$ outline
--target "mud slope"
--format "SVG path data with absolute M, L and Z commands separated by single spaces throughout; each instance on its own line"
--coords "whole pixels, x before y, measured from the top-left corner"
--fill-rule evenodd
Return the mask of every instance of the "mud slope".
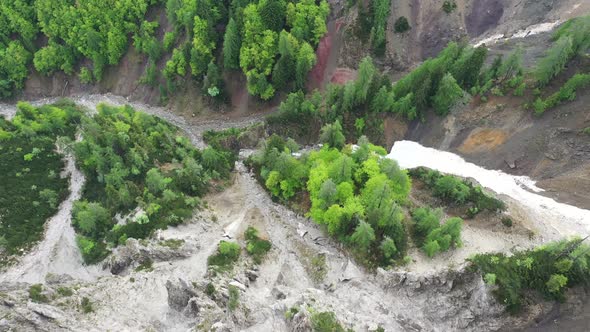
M 538 182 L 537 186 L 547 190 L 545 194 L 565 203 L 571 204 L 590 210 L 590 136 L 581 131 L 590 125 L 590 92 L 581 92 L 575 100 L 548 111 L 541 117 L 534 116 L 532 111 L 523 109 L 522 100 L 517 101 L 509 97 L 494 97 L 484 104 L 474 104 L 463 107 L 442 120 L 431 114 L 425 123 L 415 123 L 407 134 L 406 139 L 418 141 L 427 146 L 456 153 L 469 161 L 490 169 L 498 169 L 510 174 L 529 176 Z
M 463 39 L 479 41 L 515 35 L 531 26 L 545 23 L 562 22 L 570 18 L 590 12 L 590 2 L 581 0 L 456 0 L 457 8 L 452 12 L 447 14 L 442 9 L 442 0 L 392 0 L 387 30 L 387 50 L 384 57 L 375 59 L 376 63 L 385 71 L 394 74 L 407 70 L 417 63 L 434 56 L 450 42 Z M 339 66 L 355 69 L 360 59 L 371 54 L 368 39 L 361 40 L 356 34 L 358 11 L 354 7 L 342 18 L 346 23 L 344 29 L 344 47 L 339 57 Z M 393 32 L 394 21 L 404 15 L 409 21 L 412 30 L 402 34 Z

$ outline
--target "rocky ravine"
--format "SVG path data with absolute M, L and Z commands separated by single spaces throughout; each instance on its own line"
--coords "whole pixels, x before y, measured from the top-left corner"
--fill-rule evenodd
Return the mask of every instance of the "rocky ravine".
M 284 312 L 292 307 L 311 307 L 321 311 L 333 311 L 344 324 L 359 331 L 372 330 L 382 325 L 387 331 L 406 331 L 495 330 L 503 326 L 521 326 L 537 315 L 543 316 L 552 306 L 543 302 L 521 317 L 508 317 L 490 295 L 480 276 L 465 270 L 462 262 L 471 252 L 530 247 L 535 243 L 524 234 L 506 234 L 501 231 L 480 228 L 476 225 L 466 227 L 464 248 L 431 260 L 424 259 L 419 252 L 411 252 L 416 261 L 405 270 L 367 272 L 354 263 L 340 245 L 327 238 L 315 224 L 282 206 L 275 204 L 240 162 L 231 186 L 222 192 L 207 197 L 208 208 L 185 225 L 163 231 L 147 241 L 129 240 L 126 246 L 118 248 L 95 273 L 82 275 L 68 263 L 78 262 L 78 253 L 72 255 L 64 250 L 53 251 L 52 262 L 67 262 L 50 267 L 44 257 L 33 252 L 11 271 L 25 271 L 27 266 L 47 266 L 31 278 L 20 279 L 24 274 L 7 273 L 0 284 L 0 330 L 72 330 L 76 331 L 133 330 L 184 331 L 199 325 L 202 329 L 267 331 L 309 330 L 309 314 L 304 310 L 291 321 L 285 320 Z M 215 251 L 219 240 L 230 238 L 243 242 L 241 235 L 248 225 L 256 226 L 274 245 L 268 257 L 259 267 L 243 256 L 231 275 L 214 276 L 207 273 L 206 258 Z M 139 109 L 164 118 L 184 129 L 196 145 L 202 146 L 201 133 L 210 128 L 218 129 L 255 122 L 257 117 L 229 121 L 189 122 L 163 109 L 134 104 Z M 45 282 L 45 292 L 52 301 L 46 305 L 29 301 L 27 290 L 30 284 L 21 281 Z M 123 104 L 126 99 L 110 96 L 93 95 L 76 97 L 75 101 L 92 109 L 100 102 Z M 234 312 L 227 310 L 229 284 L 240 288 L 240 305 Z M 71 227 L 63 227 L 61 232 L 50 232 L 50 223 L 43 243 L 59 243 Z M 94 312 L 85 314 L 79 309 L 84 296 L 93 302 Z M 75 291 L 72 296 L 61 296 L 56 290 L 64 286 Z M 154 261 L 153 270 L 135 270 L 146 261 Z M 69 214 L 60 213 L 54 220 L 66 226 Z M 522 213 L 517 201 L 509 201 L 511 213 Z M 216 294 L 211 296 L 206 294 L 207 283 L 215 284 Z M 178 248 L 167 245 L 169 239 L 180 240 Z M 12 106 L 2 108 L 2 114 L 14 114 Z M 521 217 L 524 224 L 534 222 L 524 213 Z M 77 179 L 75 168 L 69 171 Z M 78 179 L 71 184 L 80 185 Z M 252 151 L 242 151 L 244 156 Z
M 379 271 L 375 274 L 360 269 L 339 247 L 308 220 L 273 202 L 240 163 L 232 184 L 226 191 L 208 196 L 209 210 L 185 225 L 163 231 L 150 241 L 129 240 L 126 246 L 119 249 L 103 266 L 118 274 L 101 277 L 92 282 L 73 280 L 65 275 L 49 277 L 46 281 L 49 295 L 56 297 L 49 305 L 29 302 L 25 284 L 0 283 L 0 329 L 97 331 L 112 330 L 130 331 L 134 330 L 185 331 L 198 325 L 206 329 L 215 325 L 219 330 L 278 331 L 309 331 L 309 320 L 304 310 L 289 323 L 283 314 L 291 307 L 312 307 L 316 310 L 333 311 L 345 325 L 357 331 L 374 330 L 378 325 L 389 331 L 409 331 L 494 330 L 508 323 L 518 323 L 520 319 L 505 316 L 502 307 L 491 298 L 480 276 L 465 271 L 460 266 L 457 271 L 421 273 Z M 273 242 L 273 248 L 261 266 L 255 266 L 243 256 L 231 276 L 212 276 L 207 273 L 206 258 L 215 250 L 219 240 L 230 238 L 243 242 L 241 235 L 249 224 L 256 227 Z M 227 309 L 227 285 L 236 285 L 240 290 L 239 308 L 232 312 Z M 84 314 L 78 310 L 82 297 L 89 297 L 94 304 L 94 313 Z M 136 271 L 135 267 L 148 258 L 154 261 L 153 271 Z M 163 245 L 165 239 L 185 240 L 180 248 L 173 250 Z M 74 290 L 74 296 L 64 297 L 54 292 L 64 286 Z M 215 284 L 218 293 L 210 297 L 204 293 L 208 282 Z M 316 257 L 323 257 L 326 265 L 312 262 Z

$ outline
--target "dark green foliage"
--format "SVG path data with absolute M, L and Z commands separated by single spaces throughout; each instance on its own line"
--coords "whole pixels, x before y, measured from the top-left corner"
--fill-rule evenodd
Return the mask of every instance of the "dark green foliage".
M 0 98 L 7 98 L 12 96 L 15 91 L 24 88 L 24 81 L 28 75 L 28 65 L 31 59 L 31 55 L 22 45 L 20 41 L 10 41 L 5 45 L 0 39 Z
M 502 221 L 501 219 L 503 225 L 507 227 L 512 227 L 513 223 L 512 219 L 508 217 L 504 217 L 503 219 L 502 217 Z
M 217 253 L 213 255 L 208 257 L 207 264 L 209 267 L 221 272 L 230 270 L 238 259 L 240 254 L 241 249 L 239 244 L 233 242 L 221 241 L 218 246 Z
M 542 87 L 547 84 L 565 68 L 566 64 L 576 56 L 585 52 L 590 48 L 590 16 L 585 16 L 572 19 L 563 24 L 553 35 L 554 42 L 553 46 L 547 50 L 545 57 L 538 62 L 535 72 L 535 77 L 539 86 Z
M 212 60 L 209 64 L 207 68 L 207 72 L 203 81 L 203 92 L 210 97 L 219 100 L 223 100 L 226 94 L 223 80 L 219 69 L 216 64 Z
M 318 312 L 312 314 L 311 319 L 312 328 L 314 332 L 345 332 L 345 330 L 339 322 L 336 316 L 333 312 Z
M 258 230 L 250 226 L 247 229 L 244 234 L 247 243 L 246 250 L 252 257 L 256 264 L 260 264 L 266 253 L 270 250 L 272 246 L 270 241 L 263 239 L 258 236 Z
M 469 197 L 470 193 L 470 189 L 461 179 L 451 176 L 443 176 L 437 180 L 434 185 L 434 194 L 439 197 L 447 201 L 453 202 L 458 204 L 462 204 L 466 202 Z
M 440 210 L 433 210 L 429 208 L 418 208 L 411 213 L 414 221 L 414 235 L 417 246 L 418 244 L 428 256 L 432 257 L 439 252 L 449 250 L 451 246 L 461 246 L 460 234 L 463 222 L 461 218 L 450 218 L 443 224 L 439 223 L 443 212 Z
M 396 33 L 403 33 L 411 29 L 408 20 L 405 16 L 401 16 L 395 21 L 394 25 L 394 29 Z
M 413 236 L 414 234 L 415 241 L 418 246 L 422 246 L 425 241 L 427 236 L 434 230 L 440 227 L 440 221 L 443 215 L 442 209 L 436 209 L 434 210 L 428 207 L 424 207 L 422 208 L 418 208 L 412 211 L 412 217 L 414 221 Z
M 318 137 L 319 131 L 318 125 L 320 104 L 322 103 L 322 97 L 319 92 L 315 92 L 310 98 L 306 98 L 302 92 L 298 92 L 289 94 L 279 107 L 278 112 L 270 115 L 266 120 L 271 132 L 279 134 L 286 137 L 303 138 L 310 138 L 314 141 Z
M 533 104 L 533 107 L 536 115 L 542 115 L 546 110 L 554 107 L 564 102 L 573 101 L 576 97 L 576 91 L 585 88 L 590 87 L 590 74 L 576 74 L 568 80 L 558 91 L 550 96 L 546 99 L 537 98 Z
M 49 301 L 48 297 L 44 294 L 43 293 L 43 286 L 40 284 L 36 284 L 31 286 L 30 286 L 28 290 L 29 296 L 30 299 L 35 302 L 40 303 L 45 303 L 49 302 Z
M 448 14 L 449 14 L 454 11 L 457 7 L 457 5 L 455 1 L 453 0 L 445 0 L 443 4 L 442 9 Z
M 258 10 L 263 23 L 266 28 L 278 32 L 280 32 L 283 28 L 285 24 L 287 4 L 284 0 L 261 0 L 258 6 Z
M 209 296 L 210 298 L 214 296 L 217 291 L 216 292 L 215 286 L 211 283 L 209 282 L 206 286 L 205 290 L 205 294 Z
M 469 259 L 473 264 L 483 275 L 492 274 L 496 276 L 495 284 L 499 287 L 493 290 L 499 302 L 504 304 L 509 312 L 516 313 L 520 311 L 525 303 L 526 293 L 533 291 L 541 293 L 546 299 L 563 300 L 567 289 L 574 286 L 587 284 L 590 280 L 590 247 L 578 239 L 574 240 L 555 242 L 531 250 L 515 252 L 511 255 L 497 254 L 481 254 Z
M 18 110 L 12 121 L 7 121 L 0 117 L 0 184 L 0 214 L 2 218 L 0 225 L 0 265 L 6 263 L 12 256 L 31 246 L 42 237 L 45 221 L 56 212 L 60 202 L 68 195 L 68 180 L 59 177 L 64 165 L 61 155 L 56 152 L 55 142 L 58 136 L 64 136 L 73 139 L 75 127 L 79 121 L 81 112 L 73 105 L 65 101 L 54 105 L 35 107 L 22 102 L 17 105 Z
M 444 175 L 437 171 L 420 167 L 408 171 L 411 176 L 424 182 L 428 187 L 432 189 L 434 195 L 442 199 L 449 204 L 463 205 L 468 207 L 468 211 L 470 211 L 471 217 L 482 211 L 498 212 L 506 210 L 505 203 L 485 193 L 480 186 L 475 186 L 470 183 L 459 178 L 449 175 Z
M 83 297 L 81 301 L 81 309 L 83 313 L 90 313 L 94 311 L 93 305 L 89 298 L 87 297 Z
M 206 193 L 209 179 L 220 179 L 228 175 L 231 168 L 231 153 L 210 148 L 201 152 L 193 148 L 187 138 L 181 136 L 176 128 L 152 116 L 135 111 L 129 107 L 113 107 L 99 104 L 98 114 L 91 118 L 84 118 L 83 125 L 84 139 L 74 147 L 79 166 L 88 177 L 82 198 L 88 202 L 77 202 L 74 211 L 74 224 L 80 235 L 78 241 L 87 262 L 97 262 L 105 256 L 107 242 L 116 245 L 124 242 L 128 237 L 145 238 L 156 229 L 178 224 L 192 215 L 193 209 L 199 205 L 198 197 Z M 134 216 L 124 225 L 115 225 L 112 218 L 117 212 L 123 215 L 139 206 L 142 212 Z
M 454 77 L 448 72 L 443 78 L 436 93 L 433 98 L 433 105 L 436 113 L 443 116 L 448 114 L 453 106 L 459 101 L 464 94 L 464 92 L 461 88 L 457 83 Z
M 223 51 L 224 67 L 227 69 L 239 69 L 239 53 L 241 41 L 239 31 L 236 23 L 233 18 L 230 18 L 229 22 L 226 28 L 223 45 Z
M 372 42 L 372 46 L 374 51 L 376 55 L 382 55 L 385 53 L 386 45 L 386 39 L 387 21 L 389 17 L 391 4 L 391 0 L 372 0 L 370 4 L 371 6 L 371 11 L 373 15 L 373 19 L 371 31 Z
M 461 56 L 457 60 L 453 66 L 452 73 L 458 84 L 465 89 L 469 89 L 476 84 L 482 67 L 487 57 L 487 48 L 483 45 L 471 50 L 469 49 L 463 52 Z
M 328 124 L 322 128 L 320 138 L 320 142 L 324 143 L 331 147 L 338 149 L 342 149 L 346 143 L 345 138 L 342 132 L 342 127 L 339 121 L 332 124 Z

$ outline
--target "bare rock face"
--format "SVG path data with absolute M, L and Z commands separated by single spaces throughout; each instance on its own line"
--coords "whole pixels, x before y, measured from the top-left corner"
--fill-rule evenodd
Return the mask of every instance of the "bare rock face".
M 311 331 L 312 329 L 312 325 L 310 317 L 307 312 L 307 311 L 304 310 L 299 312 L 290 320 L 289 327 L 289 331 L 294 332 L 302 332 Z
M 137 239 L 128 239 L 125 245 L 118 247 L 103 265 L 103 269 L 107 269 L 114 274 L 121 274 L 129 267 L 136 263 L 140 264 L 147 261 L 152 261 L 156 262 L 163 261 L 172 261 L 184 258 L 190 257 L 197 247 L 196 245 L 185 243 L 177 249 L 152 243 L 146 245 L 142 245 Z
M 425 317 L 432 321 L 440 321 L 453 322 L 454 327 L 461 330 L 468 329 L 496 330 L 502 327 L 503 320 L 499 319 L 504 313 L 504 308 L 496 302 L 494 298 L 489 295 L 489 290 L 479 274 L 467 270 L 465 265 L 457 269 L 440 272 L 436 274 L 419 274 L 411 272 L 389 272 L 381 270 L 378 272 L 386 289 L 391 289 L 414 299 L 419 303 Z
M 189 305 L 190 300 L 198 295 L 197 294 L 191 285 L 187 281 L 180 279 L 175 282 L 168 280 L 166 283 L 166 288 L 168 292 L 168 304 L 170 308 L 179 312 L 183 312 Z M 190 306 L 194 308 L 197 313 L 198 311 L 198 307 L 195 302 L 192 302 Z

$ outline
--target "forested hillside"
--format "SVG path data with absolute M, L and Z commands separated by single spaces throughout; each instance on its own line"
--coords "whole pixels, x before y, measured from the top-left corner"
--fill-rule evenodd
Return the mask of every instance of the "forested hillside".
M 68 75 L 77 75 L 82 83 L 101 81 L 106 67 L 117 65 L 131 45 L 149 60 L 145 72 L 139 83 L 160 87 L 161 97 L 165 99 L 175 91 L 178 86 L 193 81 L 202 88 L 204 94 L 222 100 L 227 96 L 221 77 L 221 72 L 241 69 L 248 79 L 248 92 L 265 100 L 272 98 L 277 90 L 304 89 L 307 73 L 316 62 L 314 49 L 325 32 L 329 8 L 326 1 L 266 1 L 230 0 L 220 1 L 141 0 L 137 1 L 115 0 L 54 1 L 2 0 L 0 6 L 0 98 L 9 98 L 21 90 L 32 68 L 43 75 L 51 75 L 59 70 Z M 151 12 L 163 10 L 167 13 L 164 20 L 147 20 Z

